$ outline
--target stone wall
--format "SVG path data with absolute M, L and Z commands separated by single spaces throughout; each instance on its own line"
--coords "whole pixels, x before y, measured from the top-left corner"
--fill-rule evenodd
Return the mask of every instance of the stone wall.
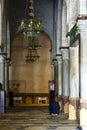
M 41 48 L 38 51 L 38 53 L 40 56 L 39 60 L 36 61 L 32 63 L 28 62 L 25 61 L 25 57 L 27 54 L 27 48 L 29 41 L 24 39 L 23 35 L 22 34 L 18 34 L 15 38 L 12 45 L 11 56 L 11 61 L 10 72 L 9 76 L 10 76 L 9 86 L 9 90 L 14 92 L 15 93 L 47 93 L 49 92 L 48 87 L 48 82 L 49 80 L 53 80 L 53 65 L 51 63 L 51 56 L 50 52 L 51 46 L 51 42 L 48 36 L 43 32 L 42 32 L 39 37 L 38 39 L 38 43 L 41 44 Z

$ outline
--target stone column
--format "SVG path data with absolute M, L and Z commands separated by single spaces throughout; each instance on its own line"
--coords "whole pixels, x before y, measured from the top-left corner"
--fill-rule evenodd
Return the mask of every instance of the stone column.
M 4 90 L 5 87 L 4 82 L 4 58 L 1 54 L 0 57 L 0 83 L 2 83 L 2 89 Z
M 62 14 L 62 0 L 58 0 L 58 11 L 57 15 L 58 13 L 57 24 L 57 54 L 58 54 L 62 53 L 60 52 L 60 48 L 62 41 L 62 16 L 61 18 Z
M 68 0 L 67 3 L 67 9 L 68 7 L 67 14 L 68 18 L 67 19 L 68 27 L 68 31 L 70 31 L 75 24 L 76 22 L 76 20 L 78 16 L 79 3 L 78 5 L 79 1 L 77 0 Z
M 58 68 L 57 59 L 53 59 L 54 63 L 54 83 L 55 87 L 54 85 L 55 89 L 55 96 L 58 97 L 58 91 L 57 93 L 58 87 L 58 83 L 57 85 L 58 80 L 58 76 L 57 71 Z
M 79 14 L 82 14 L 80 15 L 84 14 L 83 15 L 86 14 L 87 14 L 87 0 L 79 0 Z
M 5 82 L 4 82 L 5 80 L 4 76 L 5 72 L 5 67 L 4 60 L 4 56 L 2 55 L 0 55 L 0 85 L 1 83 L 0 92 L 0 114 L 4 114 L 6 112 L 5 109 L 6 111 L 5 106 Z
M 9 90 L 9 68 L 10 62 L 11 61 L 7 60 L 5 62 L 5 86 L 6 98 L 6 106 L 9 106 L 9 100 L 8 96 L 9 92 L 8 94 Z
M 78 75 L 78 51 L 74 51 L 74 49 L 72 48 L 70 48 L 70 66 L 69 64 L 70 70 L 70 96 L 69 101 L 70 99 L 69 110 L 69 120 L 76 120 L 77 117 L 76 112 L 76 105 L 78 96 L 76 95 L 78 86 L 78 80 L 77 80 L 79 76 Z M 76 23 L 76 20 L 78 16 L 78 11 L 79 3 L 78 5 L 79 1 L 77 0 L 67 0 L 67 1 L 65 0 L 67 4 L 67 17 L 68 29 L 69 33 L 70 31 Z M 70 45 L 70 40 L 67 41 L 69 42 L 68 45 Z
M 57 55 L 58 67 L 58 101 L 60 105 L 60 110 L 62 113 L 62 55 Z
M 5 88 L 5 82 L 3 81 L 5 81 L 4 77 L 5 71 L 5 65 L 4 60 L 5 62 L 4 57 L 4 56 L 2 52 L 2 43 L 3 41 L 2 36 L 4 36 L 3 32 L 2 34 L 3 28 L 3 24 L 4 12 L 5 8 L 4 7 L 4 0 L 0 0 L 0 82 L 2 85 L 2 89 L 1 87 L 2 91 L 0 91 L 0 99 L 1 97 L 0 104 L 0 114 L 4 114 L 5 112 L 5 90 L 4 92 Z
M 87 16 L 86 18 L 84 17 L 83 16 L 81 20 L 81 16 L 80 19 L 78 21 L 78 25 L 80 29 L 80 34 L 81 38 L 80 45 L 80 82 L 81 96 L 80 104 L 81 108 L 80 113 L 80 124 L 83 128 L 83 130 L 86 130 L 87 128 Z
M 2 16 L 1 5 L 1 1 L 0 3 L 0 47 L 1 45 L 1 39 L 2 27 Z
M 4 88 L 4 57 L 1 50 L 2 46 L 3 39 L 2 38 L 2 31 L 3 25 L 2 27 L 3 21 L 3 19 L 4 15 L 3 17 L 4 13 L 4 0 L 0 0 L 0 81 L 3 85 L 2 88 L 3 86 L 3 90 Z
M 77 110 L 77 109 L 79 101 L 79 50 L 78 46 L 76 47 L 70 47 L 70 92 L 69 103 L 70 101 L 69 108 L 69 120 L 76 120 L 77 118 L 77 112 L 76 114 Z
M 10 64 L 11 52 L 10 38 L 10 28 L 9 21 L 7 21 L 7 26 L 6 30 L 7 28 L 6 32 L 7 31 L 6 35 L 7 33 L 6 38 L 6 55 L 5 68 L 5 87 L 6 85 L 5 89 L 8 95 L 8 91 L 9 87 L 8 89 L 9 83 L 8 85 L 9 79 L 9 68 Z
M 5 109 L 5 66 L 4 59 L 4 55 L 0 55 L 0 82 L 2 85 L 2 87 L 0 93 L 0 100 L 1 98 L 0 103 L 0 114 L 4 114 L 6 112 Z
M 80 14 L 78 18 L 78 25 L 80 29 L 80 38 L 81 36 L 80 41 L 80 88 L 81 92 L 80 107 L 80 125 L 82 126 L 83 130 L 86 130 L 87 128 L 87 64 L 86 66 L 87 62 L 87 48 L 86 50 L 87 46 L 87 0 L 79 0 L 79 14 Z
M 67 41 L 66 35 L 68 30 L 67 17 L 67 12 L 66 3 L 67 2 L 63 1 L 63 5 L 62 14 L 62 45 L 60 45 L 65 47 L 69 46 L 68 43 L 68 39 Z
M 3 18 L 4 6 L 4 0 L 0 0 L 0 47 L 2 43 L 2 26 Z
M 69 113 L 69 47 L 61 47 L 62 57 L 63 61 L 62 65 L 63 63 L 63 74 L 62 79 L 63 77 L 62 81 L 63 79 L 63 95 L 62 93 L 63 97 L 63 107 L 64 113 Z

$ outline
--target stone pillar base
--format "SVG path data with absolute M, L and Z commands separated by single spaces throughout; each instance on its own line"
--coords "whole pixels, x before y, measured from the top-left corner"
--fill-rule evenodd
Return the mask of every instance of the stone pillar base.
M 78 117 L 78 109 L 80 105 L 79 102 L 79 98 L 69 98 L 69 103 L 70 101 L 69 106 L 69 120 L 76 120 Z
M 65 114 L 68 114 L 69 112 L 69 97 L 67 96 L 63 96 L 63 110 Z
M 87 128 L 87 100 L 81 99 L 80 102 L 81 109 L 80 110 L 80 125 L 84 127 L 86 126 Z

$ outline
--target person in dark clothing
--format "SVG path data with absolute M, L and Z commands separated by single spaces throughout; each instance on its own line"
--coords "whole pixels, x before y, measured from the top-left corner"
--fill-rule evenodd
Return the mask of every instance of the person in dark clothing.
M 2 83 L 0 81 L 0 90 L 2 90 Z
M 83 127 L 79 126 L 75 129 L 78 130 L 82 130 L 82 128 Z
M 56 99 L 53 99 L 50 104 L 49 107 L 50 114 L 55 115 L 59 114 L 60 110 L 60 108 L 59 103 L 54 100 Z
M 52 100 L 53 99 L 55 98 L 55 90 L 54 85 L 54 81 L 49 81 L 49 95 L 50 93 L 49 98 L 50 104 Z

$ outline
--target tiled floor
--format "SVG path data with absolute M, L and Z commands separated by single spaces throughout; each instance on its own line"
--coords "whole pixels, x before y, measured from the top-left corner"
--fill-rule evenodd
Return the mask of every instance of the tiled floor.
M 60 114 L 56 116 L 49 115 L 49 112 L 47 107 L 15 107 L 7 109 L 6 114 L 2 115 L 0 115 L 0 130 L 75 130 L 76 126 L 78 126 L 78 122 L 76 121 L 70 121 L 68 120 L 68 116 L 63 114 Z

